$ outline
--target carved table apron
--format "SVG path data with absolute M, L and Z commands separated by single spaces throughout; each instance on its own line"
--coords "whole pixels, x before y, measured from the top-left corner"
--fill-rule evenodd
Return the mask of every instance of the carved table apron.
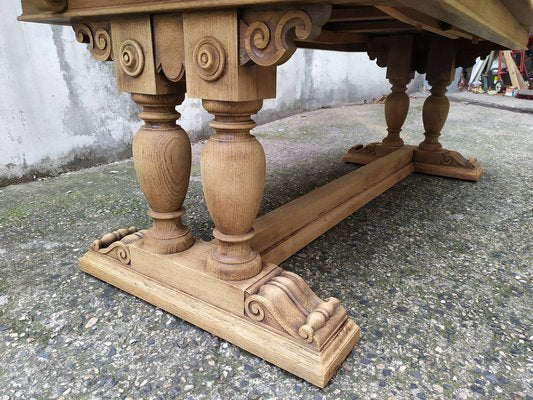
M 498 0 L 485 1 L 489 6 L 480 9 L 467 0 L 332 1 L 214 0 L 154 1 L 120 0 L 111 5 L 101 0 L 22 0 L 24 21 L 73 25 L 77 40 L 87 44 L 95 59 L 114 62 L 119 90 L 132 93 L 133 100 L 142 107 L 140 118 L 145 122 L 133 139 L 133 156 L 138 180 L 148 204 L 153 224 L 148 230 L 120 229 L 95 240 L 79 263 L 82 270 L 196 325 L 323 388 L 359 339 L 359 330 L 337 298 L 319 299 L 300 276 L 282 269 L 279 264 L 365 204 L 412 173 L 419 172 L 477 181 L 482 171 L 476 159 L 467 160 L 457 152 L 443 149 L 438 139 L 450 106 L 445 94 L 457 66 L 471 66 L 476 57 L 500 47 L 522 48 L 527 42 L 527 31 L 517 22 L 521 1 L 516 1 L 510 11 Z M 261 145 L 249 131 L 256 125 L 250 117 L 261 109 L 263 100 L 276 96 L 276 67 L 289 59 L 297 47 L 350 51 L 365 51 L 382 66 L 388 66 L 387 76 L 393 88 L 384 105 L 388 134 L 381 143 L 353 146 L 343 160 L 366 165 L 257 219 L 265 182 L 265 155 Z M 204 148 L 201 158 L 202 185 L 207 205 L 215 225 L 213 242 L 197 241 L 182 222 L 191 166 L 191 148 L 187 133 L 175 122 L 180 116 L 175 109 L 183 100 L 186 91 L 189 97 L 202 99 L 204 108 L 215 117 L 210 123 L 213 133 Z M 400 132 L 409 108 L 409 97 L 404 92 L 415 71 L 425 72 L 432 89 L 423 109 L 424 139 L 418 146 L 404 145 Z

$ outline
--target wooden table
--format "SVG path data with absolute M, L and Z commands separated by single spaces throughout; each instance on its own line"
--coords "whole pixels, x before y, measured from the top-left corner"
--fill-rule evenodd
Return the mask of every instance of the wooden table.
M 95 240 L 80 261 L 82 270 L 184 319 L 323 388 L 359 339 L 359 327 L 350 319 L 340 301 L 332 297 L 322 301 L 299 275 L 280 269 L 279 264 L 365 204 L 415 171 L 475 181 L 482 175 L 479 162 L 442 148 L 438 138 L 448 115 L 449 102 L 445 94 L 457 66 L 470 67 L 476 58 L 498 48 L 524 49 L 532 16 L 530 0 L 334 0 L 330 1 L 226 0 L 22 0 L 23 14 L 19 20 L 72 26 L 78 41 L 86 44 L 95 59 L 114 62 L 119 90 L 132 93 L 133 100 L 144 108 L 139 117 L 145 122 L 133 140 L 133 157 L 139 183 L 148 203 L 153 224 L 148 230 L 120 229 Z M 276 67 L 289 59 L 297 47 L 347 51 L 365 51 L 384 68 L 393 88 L 384 105 L 388 135 L 379 143 L 353 146 L 343 160 L 366 165 L 257 219 L 265 182 L 265 155 L 261 145 L 249 131 L 256 125 L 250 116 L 261 110 L 263 99 L 276 97 Z M 201 161 L 202 184 L 207 205 L 215 225 L 213 242 L 195 241 L 189 229 L 181 223 L 191 167 L 191 146 L 186 132 L 175 122 L 180 116 L 174 108 L 183 101 L 186 91 L 189 97 L 202 99 L 204 108 L 215 117 L 210 123 L 213 133 L 203 150 Z M 415 72 L 426 73 L 432 90 L 423 107 L 424 139 L 419 145 L 404 145 L 400 133 L 410 105 L 405 89 Z

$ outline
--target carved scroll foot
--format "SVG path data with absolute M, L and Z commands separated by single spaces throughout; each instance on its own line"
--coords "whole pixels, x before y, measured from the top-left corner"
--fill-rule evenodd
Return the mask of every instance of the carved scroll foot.
M 473 181 L 478 181 L 482 174 L 482 169 L 478 160 L 474 158 L 467 159 L 458 152 L 444 149 L 437 151 L 428 151 L 419 149 L 415 149 L 413 156 L 413 164 L 415 168 L 415 172 Z
M 412 163 L 414 168 L 414 172 L 422 173 L 472 181 L 478 181 L 483 173 L 479 161 L 474 158 L 467 159 L 458 152 L 444 149 L 437 151 L 421 150 L 418 146 L 406 145 L 399 147 L 395 147 L 387 146 L 381 143 L 372 143 L 365 146 L 359 145 L 352 147 L 343 157 L 344 162 L 359 164 L 368 164 L 393 152 L 399 149 L 409 148 L 413 150 L 413 156 Z
M 385 144 L 381 143 L 370 143 L 365 146 L 360 144 L 352 147 L 345 154 L 342 159 L 344 162 L 365 165 L 377 159 L 385 156 L 397 150 L 402 148 L 402 146 L 389 146 Z
M 338 332 L 347 320 L 347 314 L 340 301 L 332 297 L 324 301 L 317 296 L 299 275 L 284 270 L 278 267 L 264 280 L 250 288 L 245 303 L 245 311 L 247 316 L 254 321 L 288 337 L 316 351 L 321 351 Z
M 131 262 L 131 258 L 129 245 L 143 238 L 147 231 L 145 230 L 140 230 L 135 227 L 131 227 L 129 228 L 123 228 L 104 235 L 101 239 L 93 241 L 90 246 L 90 250 L 114 259 L 117 260 L 124 265 L 129 265 Z

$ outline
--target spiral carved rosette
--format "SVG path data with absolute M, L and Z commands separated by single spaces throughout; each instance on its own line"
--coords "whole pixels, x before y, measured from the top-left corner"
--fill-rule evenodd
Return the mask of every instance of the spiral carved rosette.
M 108 61 L 112 59 L 112 44 L 111 37 L 109 32 L 110 30 L 108 26 L 90 26 L 86 24 L 74 24 L 73 28 L 75 32 L 77 41 L 81 43 L 87 43 L 90 51 L 94 58 L 100 61 Z
M 318 297 L 314 293 L 300 276 L 278 268 L 268 280 L 255 290 L 245 301 L 245 314 L 252 320 L 265 325 L 272 329 L 279 331 L 316 350 L 321 350 L 328 341 L 332 335 L 336 334 L 338 330 L 347 318 L 346 311 L 337 299 L 333 298 L 323 301 Z
M 47 12 L 58 13 L 63 11 L 66 10 L 67 6 L 67 0 L 34 0 L 34 2 L 35 6 L 38 10 Z
M 294 40 L 309 40 L 317 37 L 320 33 L 322 25 L 328 20 L 331 10 L 330 6 L 325 5 L 303 10 L 245 11 L 240 24 L 240 64 L 244 65 L 251 62 L 263 66 L 280 65 L 287 61 L 296 49 Z
M 131 261 L 130 252 L 128 245 L 144 237 L 145 230 L 139 230 L 134 227 L 129 227 L 131 228 L 120 229 L 107 234 L 100 239 L 95 241 L 90 245 L 90 249 L 115 259 L 122 263 L 124 265 L 129 265 Z
M 196 45 L 193 53 L 193 57 L 198 75 L 203 79 L 207 81 L 214 81 L 220 78 L 224 72 L 226 67 L 226 52 L 221 42 L 213 37 L 204 37 Z
M 122 69 L 128 76 L 135 77 L 139 76 L 143 72 L 145 64 L 145 59 L 142 47 L 137 41 L 130 39 L 124 41 L 121 45 L 119 52 L 119 61 Z

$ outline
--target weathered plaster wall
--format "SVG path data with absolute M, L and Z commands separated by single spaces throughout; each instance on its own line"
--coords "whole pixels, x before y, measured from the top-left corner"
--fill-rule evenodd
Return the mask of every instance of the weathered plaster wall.
M 19 4 L 10 0 L 0 0 L 0 122 L 2 129 L 0 136 L 0 186 L 8 183 L 125 158 L 129 156 L 132 134 L 140 124 L 136 116 L 138 110 L 128 95 L 117 93 L 114 79 L 113 64 L 94 61 L 84 45 L 77 43 L 72 30 L 68 28 L 17 22 L 16 17 L 20 12 Z M 255 119 L 261 123 L 301 111 L 371 99 L 387 92 L 390 88 L 385 78 L 385 71 L 367 59 L 366 54 L 348 54 L 299 50 L 291 60 L 278 69 L 278 100 L 267 100 L 263 109 Z M 181 123 L 194 140 L 208 135 L 206 122 L 210 119 L 198 100 L 187 100 L 179 109 L 182 114 Z

